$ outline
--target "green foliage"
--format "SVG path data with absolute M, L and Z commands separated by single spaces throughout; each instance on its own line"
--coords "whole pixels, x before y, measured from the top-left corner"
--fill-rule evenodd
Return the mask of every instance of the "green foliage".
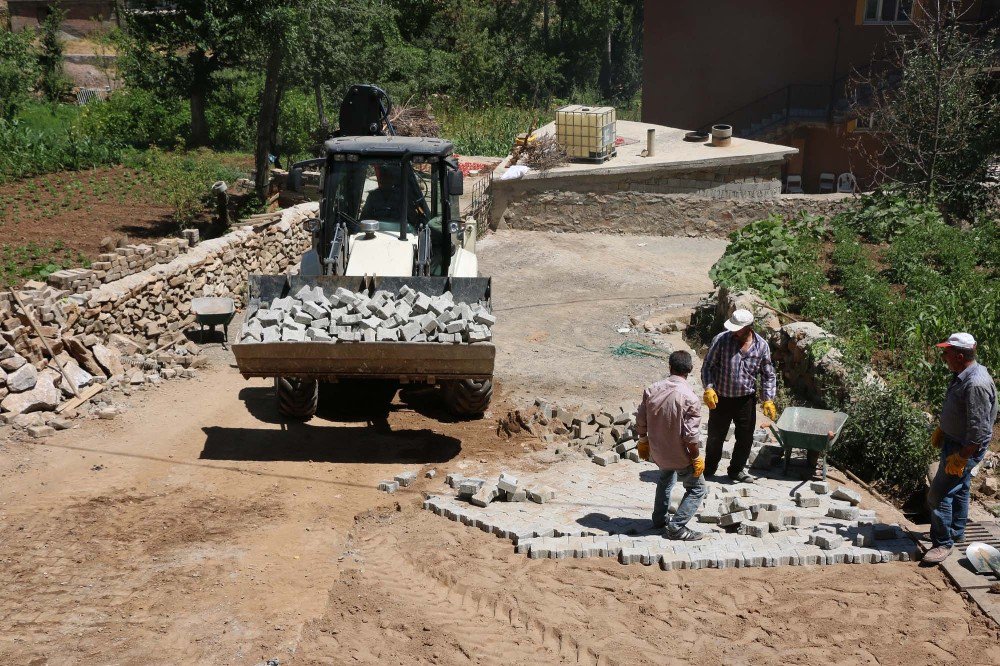
M 37 62 L 33 48 L 34 33 L 30 30 L 11 32 L 0 28 L 0 119 L 11 120 L 29 99 L 29 93 L 38 75 Z
M 818 238 L 823 229 L 819 219 L 803 214 L 789 221 L 776 214 L 746 226 L 730 235 L 730 242 L 723 257 L 712 267 L 709 274 L 714 283 L 726 285 L 730 290 L 754 289 L 775 307 L 786 310 L 791 303 L 784 283 L 791 263 L 799 255 L 809 240 Z
M 40 28 L 40 50 L 38 56 L 38 61 L 40 72 L 39 88 L 49 102 L 56 103 L 69 93 L 73 84 L 64 71 L 64 56 L 65 46 L 60 33 L 67 12 L 60 7 L 58 3 L 53 3 L 49 8 L 49 12 L 43 21 Z
M 845 465 L 866 480 L 879 482 L 895 492 L 896 496 L 904 496 L 921 487 L 925 480 L 927 465 L 933 454 L 930 444 L 927 420 L 921 411 L 914 406 L 905 390 L 894 384 L 882 385 L 856 380 L 851 390 L 852 402 L 841 407 L 850 416 L 831 453 L 838 463 Z
M 41 245 L 34 243 L 17 246 L 5 244 L 0 248 L 0 286 L 10 287 L 27 280 L 44 280 L 54 272 L 73 266 L 89 266 L 90 262 L 79 253 L 67 248 L 61 241 L 50 244 Z
M 121 157 L 121 145 L 82 133 L 74 124 L 68 128 L 55 131 L 36 130 L 16 119 L 12 121 L 0 120 L 0 183 L 19 178 L 62 170 L 74 170 L 116 162 Z
M 900 192 L 880 192 L 862 194 L 860 205 L 838 216 L 838 221 L 850 227 L 870 242 L 887 242 L 912 227 L 927 224 L 943 224 L 943 217 L 936 207 L 918 199 L 907 196 Z
M 519 134 L 540 126 L 552 120 L 555 113 L 523 107 L 511 107 L 499 105 L 491 105 L 483 107 L 473 107 L 442 100 L 433 106 L 435 117 L 442 126 L 442 136 L 454 142 L 456 152 L 463 155 L 506 156 L 512 150 L 514 138 Z
M 141 148 L 150 146 L 171 147 L 183 144 L 187 133 L 188 117 L 188 106 L 183 100 L 162 98 L 148 91 L 136 88 L 124 88 L 114 92 L 106 102 L 88 104 L 83 109 L 80 120 L 81 133 L 109 143 L 131 146 Z

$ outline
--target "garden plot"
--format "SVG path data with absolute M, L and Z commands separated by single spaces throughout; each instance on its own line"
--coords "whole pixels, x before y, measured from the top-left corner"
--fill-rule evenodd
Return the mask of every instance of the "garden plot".
M 539 473 L 521 474 L 506 472 L 498 479 L 448 476 L 449 489 L 426 498 L 423 507 L 437 514 L 513 541 L 516 551 L 532 558 L 616 557 L 623 563 L 658 564 L 663 570 L 682 569 L 886 562 L 915 559 L 917 545 L 898 526 L 880 523 L 874 510 L 859 509 L 860 498 L 852 491 L 821 483 L 787 479 L 769 471 L 753 484 L 728 484 L 709 482 L 709 492 L 690 527 L 705 533 L 703 540 L 692 542 L 669 541 L 651 523 L 655 482 L 659 473 L 651 462 L 601 467 L 586 460 L 565 460 Z M 671 496 L 671 510 L 678 505 L 684 489 L 677 483 Z

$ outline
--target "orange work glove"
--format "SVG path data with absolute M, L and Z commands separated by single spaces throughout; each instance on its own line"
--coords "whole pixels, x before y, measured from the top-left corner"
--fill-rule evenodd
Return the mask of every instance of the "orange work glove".
M 637 447 L 637 453 L 641 460 L 648 461 L 650 458 L 650 450 L 649 443 L 647 438 L 644 437 L 639 439 Z
M 935 448 L 939 449 L 942 447 L 944 434 L 941 428 L 937 427 L 931 436 L 930 441 L 931 445 Z
M 718 402 L 718 396 L 715 390 L 711 388 L 709 388 L 704 391 L 703 400 L 705 405 L 711 410 L 716 409 Z
M 691 460 L 691 462 L 694 472 L 694 477 L 696 478 L 701 477 L 704 472 L 705 468 L 705 459 L 703 455 L 699 455 Z
M 948 456 L 946 459 L 945 473 L 949 475 L 959 477 L 963 475 L 969 458 L 963 456 L 959 453 L 955 453 Z

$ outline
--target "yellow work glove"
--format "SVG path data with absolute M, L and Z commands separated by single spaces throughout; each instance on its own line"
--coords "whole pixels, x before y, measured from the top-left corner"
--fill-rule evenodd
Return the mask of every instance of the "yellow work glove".
M 649 443 L 647 438 L 640 438 L 638 442 L 637 449 L 637 453 L 641 460 L 648 461 L 650 458 L 650 450 Z
M 931 436 L 930 441 L 931 445 L 936 448 L 940 449 L 942 447 L 944 434 L 941 428 L 937 427 Z
M 946 459 L 946 463 L 945 470 L 946 474 L 959 477 L 963 475 L 969 458 L 964 457 L 959 453 L 950 454 Z
M 772 421 L 777 421 L 777 414 L 776 407 L 773 401 L 767 399 L 762 405 L 762 411 L 765 416 Z
M 704 456 L 700 455 L 690 460 L 694 471 L 694 477 L 696 478 L 700 477 L 704 473 L 705 467 L 705 460 Z
M 711 388 L 705 390 L 703 397 L 704 404 L 711 410 L 716 408 L 718 403 L 718 396 L 715 390 Z

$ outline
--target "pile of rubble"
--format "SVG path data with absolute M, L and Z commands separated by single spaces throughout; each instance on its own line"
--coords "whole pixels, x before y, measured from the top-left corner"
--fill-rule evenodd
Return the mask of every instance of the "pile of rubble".
M 28 282 L 15 296 L 10 292 L 0 293 L 0 421 L 33 426 L 46 425 L 46 418 L 62 422 L 63 418 L 50 414 L 15 419 L 22 415 L 59 411 L 72 412 L 86 400 L 65 411 L 80 396 L 91 397 L 104 388 L 130 387 L 193 374 L 193 368 L 205 362 L 198 347 L 178 333 L 169 344 L 155 346 L 151 343 L 139 343 L 124 335 L 113 334 L 105 338 L 94 334 L 73 334 L 66 332 L 70 324 L 65 305 L 68 293 L 39 282 Z
M 292 296 L 275 298 L 265 307 L 261 307 L 249 315 L 238 339 L 243 343 L 263 343 L 283 341 L 352 342 L 404 341 L 411 342 L 466 343 L 489 342 L 492 338 L 492 327 L 497 320 L 483 304 L 456 303 L 450 291 L 438 296 L 430 296 L 404 285 L 394 294 L 385 290 L 376 291 L 373 296 L 340 287 L 327 296 L 320 286 L 305 286 Z
M 624 402 L 616 408 L 591 412 L 564 408 L 538 398 L 532 408 L 515 411 L 506 422 L 501 422 L 500 430 L 510 430 L 510 423 L 515 423 L 517 428 L 529 432 L 547 444 L 558 443 L 557 454 L 564 449 L 580 451 L 598 465 L 605 466 L 627 460 L 638 463 L 640 459 L 637 451 L 638 439 L 636 428 L 636 416 L 637 406 L 633 403 Z M 781 448 L 768 444 L 769 436 L 766 431 L 758 430 L 754 436 L 754 444 L 748 462 L 749 466 L 767 469 L 781 461 Z M 707 424 L 702 424 L 701 441 L 703 447 L 707 439 Z M 723 458 L 731 457 L 731 446 L 723 450 Z M 731 426 L 729 437 L 734 432 Z

